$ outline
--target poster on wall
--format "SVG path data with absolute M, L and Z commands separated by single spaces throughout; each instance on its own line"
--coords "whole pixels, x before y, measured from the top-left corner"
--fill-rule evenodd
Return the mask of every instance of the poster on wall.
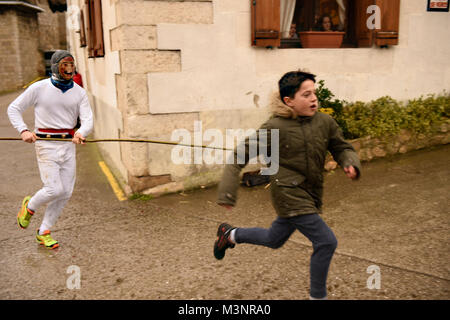
M 449 0 L 428 0 L 427 11 L 442 11 L 449 12 Z

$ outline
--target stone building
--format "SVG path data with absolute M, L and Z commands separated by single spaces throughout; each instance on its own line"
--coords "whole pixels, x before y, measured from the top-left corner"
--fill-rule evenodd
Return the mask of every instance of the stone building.
M 172 141 L 177 129 L 191 134 L 191 142 L 207 143 L 204 133 L 209 129 L 218 129 L 225 134 L 226 129 L 246 129 L 258 127 L 268 116 L 267 107 L 273 92 L 277 90 L 277 81 L 285 72 L 301 68 L 308 69 L 322 79 L 339 99 L 368 101 L 386 95 L 401 100 L 418 97 L 423 94 L 438 93 L 450 88 L 450 41 L 450 15 L 448 11 L 432 11 L 427 9 L 427 1 L 418 0 L 143 0 L 67 0 L 70 49 L 75 56 L 95 113 L 95 138 L 134 138 Z M 173 158 L 173 146 L 132 143 L 104 143 L 99 145 L 106 160 L 127 192 L 159 193 L 163 190 L 177 190 L 217 182 L 222 164 L 190 163 L 177 163 Z M 295 22 L 299 31 L 309 31 L 315 28 L 319 16 L 325 12 L 330 15 L 337 30 L 345 34 L 340 48 L 305 48 L 302 41 L 287 39 L 291 22 Z
M 25 1 L 0 1 L 0 92 L 14 90 L 27 84 L 39 77 L 46 75 L 46 61 L 56 49 L 67 49 L 66 26 L 64 8 L 58 6 L 50 8 L 51 4 L 46 0 L 29 0 Z

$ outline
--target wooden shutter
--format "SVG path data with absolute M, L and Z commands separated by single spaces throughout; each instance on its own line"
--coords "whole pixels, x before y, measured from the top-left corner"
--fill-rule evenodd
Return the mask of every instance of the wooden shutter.
M 85 4 L 87 9 L 87 19 L 88 17 L 87 26 L 87 37 L 88 57 L 90 58 L 95 57 L 94 54 L 94 29 L 93 25 L 94 25 L 93 9 L 91 5 L 92 1 L 93 0 L 85 0 Z
M 281 42 L 280 25 L 280 0 L 251 0 L 251 16 L 252 38 L 252 46 L 267 47 L 279 47 Z
M 371 14 L 367 14 L 367 8 L 371 5 L 375 4 L 375 0 L 355 0 L 354 5 L 355 28 L 355 32 L 356 42 L 358 47 L 371 47 L 373 43 L 373 31 L 367 27 L 367 21 Z
M 104 49 L 103 30 L 102 15 L 101 0 L 93 0 L 94 4 L 95 26 L 95 44 L 94 48 L 96 57 L 102 56 L 103 58 L 104 54 Z
M 398 45 L 399 33 L 399 26 L 400 4 L 400 0 L 376 0 L 376 5 L 380 6 L 381 16 L 381 30 L 375 30 L 375 44 L 378 46 L 394 45 Z
M 82 10 L 80 10 L 80 47 L 84 47 L 87 45 L 86 40 L 86 32 L 84 16 L 84 11 Z
M 88 9 L 88 18 L 89 18 L 87 30 L 88 30 L 88 57 L 99 57 L 104 56 L 104 49 L 103 30 L 102 19 L 101 0 L 86 0 L 86 6 Z

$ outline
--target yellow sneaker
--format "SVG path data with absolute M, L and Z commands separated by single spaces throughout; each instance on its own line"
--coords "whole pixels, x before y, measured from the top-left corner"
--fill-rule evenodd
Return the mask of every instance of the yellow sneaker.
M 31 218 L 34 214 L 34 211 L 31 210 L 27 208 L 28 202 L 29 202 L 31 198 L 30 196 L 26 196 L 23 200 L 22 203 L 21 208 L 17 216 L 17 222 L 20 228 L 24 229 L 28 227 Z
M 45 230 L 42 236 L 39 233 L 39 229 L 37 229 L 36 238 L 37 242 L 42 245 L 50 249 L 54 249 L 58 247 L 59 247 L 58 241 L 55 240 L 51 237 L 50 232 L 49 230 Z

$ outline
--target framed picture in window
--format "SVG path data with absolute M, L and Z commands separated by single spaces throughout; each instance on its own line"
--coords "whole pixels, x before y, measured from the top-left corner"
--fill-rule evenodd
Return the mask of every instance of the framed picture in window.
M 427 9 L 427 11 L 440 11 L 449 12 L 449 0 L 428 0 Z

